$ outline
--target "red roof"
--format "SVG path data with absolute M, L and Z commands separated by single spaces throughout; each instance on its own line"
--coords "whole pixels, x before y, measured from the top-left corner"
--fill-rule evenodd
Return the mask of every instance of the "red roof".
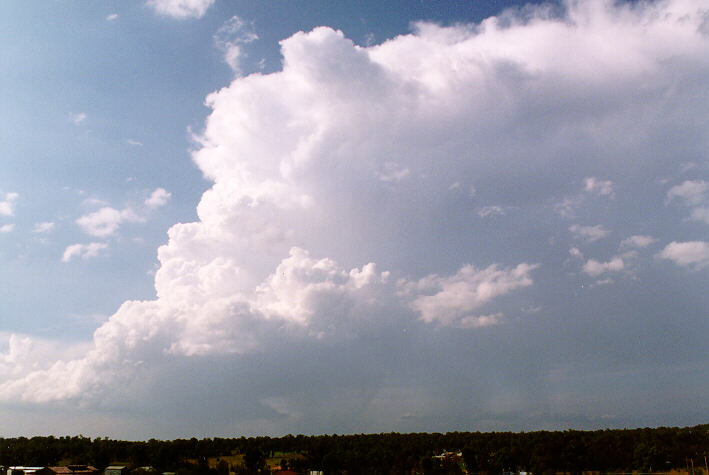
M 66 475 L 76 475 L 93 474 L 99 471 L 93 466 L 82 465 L 80 466 L 66 466 L 46 467 L 51 471 L 57 474 Z

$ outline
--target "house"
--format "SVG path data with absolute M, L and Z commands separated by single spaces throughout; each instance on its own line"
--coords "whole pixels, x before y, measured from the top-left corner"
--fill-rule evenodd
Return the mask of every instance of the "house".
M 152 475 L 157 473 L 155 468 L 151 466 L 140 466 L 142 467 L 137 467 L 130 471 L 130 475 Z M 125 475 L 129 472 L 123 472 L 123 474 L 121 475 Z
M 7 475 L 33 475 L 40 470 L 44 467 L 39 467 L 17 466 L 11 466 L 7 468 Z
M 92 466 L 88 465 L 70 465 L 66 466 L 47 467 L 36 471 L 34 475 L 99 475 L 99 470 Z
M 104 475 L 127 475 L 128 473 L 128 468 L 127 466 L 119 465 L 111 465 L 113 466 L 108 466 L 104 471 Z

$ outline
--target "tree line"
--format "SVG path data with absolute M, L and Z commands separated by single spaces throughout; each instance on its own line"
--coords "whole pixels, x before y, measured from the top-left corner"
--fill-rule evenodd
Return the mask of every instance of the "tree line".
M 578 473 L 584 471 L 616 472 L 620 471 L 665 472 L 674 469 L 687 469 L 693 461 L 698 467 L 704 465 L 704 457 L 709 454 L 709 424 L 683 428 L 612 429 L 591 431 L 476 432 L 420 433 L 385 433 L 377 434 L 218 438 L 134 441 L 125 441 L 81 436 L 0 438 L 0 466 L 50 466 L 62 464 L 91 464 L 100 469 L 118 461 L 134 467 L 151 466 L 160 471 L 175 471 L 187 475 L 226 475 L 230 472 L 251 473 L 263 467 L 266 457 L 283 456 L 281 465 L 299 471 L 315 469 L 331 473 L 346 471 L 350 474 L 404 474 L 416 470 L 425 474 L 462 473 L 461 465 L 469 472 L 497 474 L 506 471 L 526 470 L 537 474 L 561 472 Z M 242 453 L 242 463 L 236 465 L 227 463 L 209 464 L 207 460 Z M 461 456 L 450 459 L 432 457 L 448 450 Z

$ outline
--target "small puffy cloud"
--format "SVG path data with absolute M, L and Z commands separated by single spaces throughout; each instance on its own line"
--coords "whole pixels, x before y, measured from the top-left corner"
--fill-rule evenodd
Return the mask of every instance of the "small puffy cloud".
M 576 217 L 576 209 L 580 206 L 583 201 L 583 197 L 579 195 L 580 196 L 569 196 L 565 197 L 559 202 L 554 205 L 554 209 L 561 217 L 569 219 Z
M 14 214 L 15 204 L 18 198 L 18 194 L 14 192 L 9 192 L 11 193 L 6 193 L 4 199 L 0 203 L 0 216 L 13 216 Z
M 162 188 L 157 188 L 151 193 L 150 197 L 145 200 L 144 203 L 147 207 L 152 209 L 157 208 L 163 206 L 168 202 L 171 197 L 171 193 Z
M 583 191 L 571 196 L 566 196 L 558 202 L 554 204 L 554 211 L 564 218 L 571 219 L 575 217 L 578 209 L 587 201 L 587 195 L 592 194 L 605 197 L 614 198 L 614 186 L 612 181 L 608 180 L 600 180 L 594 177 L 586 177 L 584 180 Z
M 681 184 L 673 187 L 667 192 L 667 200 L 671 201 L 675 199 L 680 199 L 684 201 L 689 205 L 698 205 L 704 203 L 706 200 L 709 189 L 709 185 L 706 181 L 700 180 L 693 181 L 687 180 Z
M 572 247 L 569 251 L 569 255 L 574 258 L 583 259 L 584 257 L 583 253 L 577 248 L 576 247 Z
M 418 294 L 411 303 L 411 307 L 419 313 L 422 320 L 431 323 L 436 322 L 441 324 L 454 326 L 469 325 L 479 317 L 469 315 L 498 296 L 504 295 L 516 289 L 532 285 L 531 271 L 538 266 L 523 263 L 511 269 L 503 269 L 496 265 L 492 265 L 484 269 L 477 269 L 471 265 L 463 266 L 455 275 L 449 276 L 430 275 L 408 285 L 408 291 L 414 291 Z M 500 320 L 487 318 L 480 321 L 494 322 Z
M 100 251 L 107 249 L 108 245 L 104 243 L 94 242 L 87 244 L 77 244 L 69 245 L 65 250 L 62 256 L 62 262 L 70 262 L 75 256 L 85 260 L 91 258 L 96 257 Z
M 709 183 L 703 180 L 694 180 L 696 181 L 687 180 L 681 184 L 673 187 L 667 192 L 666 199 L 667 203 L 677 200 L 683 201 L 685 205 L 691 208 L 690 219 L 703 222 L 709 225 Z
M 103 207 L 96 211 L 82 216 L 75 221 L 83 231 L 90 235 L 97 237 L 107 237 L 113 235 L 118 229 L 123 222 L 139 222 L 144 220 L 135 213 L 132 209 L 128 208 L 120 210 L 110 207 Z
M 487 206 L 476 209 L 476 213 L 479 217 L 484 218 L 494 216 L 502 216 L 505 214 L 505 210 L 501 206 L 495 205 L 490 205 L 492 206 Z
M 147 0 L 145 4 L 152 8 L 157 13 L 164 16 L 168 16 L 176 19 L 199 18 L 203 16 L 207 10 L 214 2 L 214 0 Z
M 493 314 L 478 316 L 471 316 L 463 317 L 459 322 L 459 326 L 462 328 L 478 328 L 496 325 L 500 323 L 504 317 L 502 313 Z
M 621 271 L 626 267 L 622 257 L 616 256 L 609 261 L 603 263 L 593 259 L 589 259 L 583 266 L 583 272 L 593 277 L 596 277 L 604 273 Z
M 613 188 L 613 182 L 609 180 L 599 180 L 594 177 L 588 177 L 584 179 L 584 190 L 589 193 L 597 194 L 597 195 L 613 197 L 614 193 Z
M 239 16 L 234 16 L 222 25 L 213 37 L 215 44 L 224 54 L 224 60 L 235 73 L 240 74 L 240 60 L 243 55 L 242 46 L 258 39 L 258 36 L 255 32 L 253 24 L 243 21 Z
M 375 174 L 381 181 L 386 182 L 399 182 L 404 178 L 409 175 L 410 171 L 408 168 L 404 168 L 395 162 L 385 162 L 383 165 L 382 170 L 375 172 Z
M 143 146 L 143 143 L 139 141 L 132 139 L 127 139 L 126 141 L 129 145 L 136 146 Z
M 655 242 L 657 240 L 651 236 L 645 235 L 633 235 L 628 238 L 624 239 L 621 243 L 621 248 L 646 248 Z
M 112 13 L 108 15 L 107 14 L 106 19 L 107 21 L 112 22 L 118 19 L 118 14 L 114 13 Z
M 692 266 L 696 268 L 702 268 L 709 265 L 709 242 L 701 241 L 677 242 L 673 241 L 666 246 L 657 256 L 661 258 L 670 260 L 680 266 Z
M 52 222 L 39 222 L 34 225 L 32 232 L 34 233 L 38 233 L 38 234 L 51 232 L 54 228 L 56 223 Z
M 80 112 L 78 113 L 72 114 L 71 117 L 72 122 L 76 125 L 78 125 L 85 121 L 88 115 L 84 112 Z
M 576 224 L 569 227 L 569 231 L 571 232 L 575 239 L 582 239 L 589 243 L 597 241 L 606 237 L 610 232 L 601 225 L 589 226 L 583 226 Z
M 691 219 L 695 221 L 700 221 L 709 224 L 709 207 L 699 206 L 692 209 L 690 216 Z
M 4 234 L 13 231 L 13 230 L 15 226 L 13 223 L 8 223 L 10 224 L 5 224 L 0 226 L 0 234 Z
M 605 277 L 607 278 L 597 280 L 591 284 L 591 287 L 594 287 L 606 285 L 610 285 L 614 284 L 615 281 L 610 277 Z

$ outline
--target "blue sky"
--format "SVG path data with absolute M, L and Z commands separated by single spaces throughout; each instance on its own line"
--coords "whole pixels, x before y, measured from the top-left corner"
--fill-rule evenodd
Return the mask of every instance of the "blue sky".
M 709 409 L 706 347 L 709 190 L 706 75 L 709 71 L 709 15 L 700 1 L 614 3 L 598 0 L 538 5 L 519 2 L 261 2 L 210 0 L 0 3 L 0 138 L 0 410 L 2 435 L 78 433 L 125 438 L 339 432 L 554 429 L 696 424 Z

